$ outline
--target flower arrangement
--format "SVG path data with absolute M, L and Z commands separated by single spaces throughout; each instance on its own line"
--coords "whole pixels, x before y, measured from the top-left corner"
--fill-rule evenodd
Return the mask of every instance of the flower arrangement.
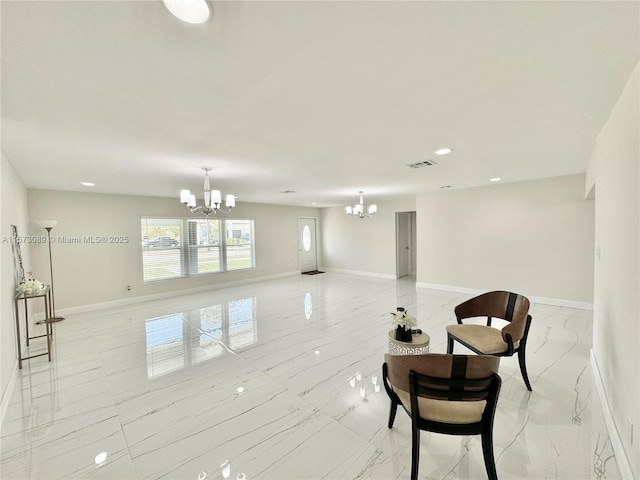
M 42 290 L 44 287 L 43 283 L 36 279 L 30 279 L 25 282 L 20 284 L 17 289 L 19 294 L 27 294 L 29 295 L 34 294 Z
M 396 327 L 401 326 L 406 328 L 410 328 L 416 326 L 417 324 L 416 318 L 411 315 L 403 308 L 399 307 L 397 312 L 390 312 L 393 319 L 393 325 Z
M 401 307 L 398 307 L 396 312 L 391 312 L 393 320 L 393 324 L 396 328 L 395 339 L 398 341 L 410 343 L 412 340 L 412 332 L 411 327 L 414 327 L 417 323 L 415 318 L 407 312 L 405 308 Z

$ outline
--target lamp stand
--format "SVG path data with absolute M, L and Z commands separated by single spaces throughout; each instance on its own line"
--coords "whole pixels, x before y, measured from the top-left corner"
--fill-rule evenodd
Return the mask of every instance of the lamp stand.
M 44 227 L 47 231 L 48 243 L 49 254 L 50 266 L 51 290 L 51 296 L 50 300 L 51 302 L 51 306 L 53 317 L 49 318 L 49 322 L 57 322 L 61 321 L 65 319 L 64 317 L 56 316 L 55 304 L 54 287 L 54 282 L 52 262 L 51 243 L 50 232 L 53 227 Z

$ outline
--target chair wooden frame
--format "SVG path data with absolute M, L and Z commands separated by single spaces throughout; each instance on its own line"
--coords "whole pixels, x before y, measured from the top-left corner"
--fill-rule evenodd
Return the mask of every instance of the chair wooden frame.
M 470 355 L 430 354 L 400 356 L 386 355 L 382 373 L 385 389 L 391 400 L 388 428 L 392 428 L 395 420 L 398 405 L 402 406 L 406 413 L 411 417 L 412 445 L 411 480 L 417 480 L 419 463 L 420 439 L 420 430 L 443 434 L 458 435 L 481 435 L 483 455 L 487 474 L 490 480 L 498 480 L 493 450 L 493 426 L 498 396 L 501 388 L 501 379 L 497 373 L 500 359 L 496 357 Z M 481 420 L 470 423 L 450 423 L 423 418 L 430 412 L 420 412 L 419 397 L 452 402 L 486 401 Z M 410 409 L 403 404 L 396 391 L 405 391 L 408 387 L 410 398 Z
M 477 354 L 501 357 L 513 356 L 517 352 L 521 374 L 527 389 L 532 392 L 526 366 L 526 346 L 532 317 L 528 313 L 530 302 L 526 297 L 515 293 L 503 291 L 491 291 L 473 298 L 455 307 L 456 320 L 459 325 L 463 325 L 463 319 L 475 317 L 487 317 L 486 326 L 492 328 L 492 318 L 498 318 L 510 322 L 501 331 L 502 337 L 507 346 L 503 352 L 489 353 L 475 347 L 467 341 L 447 332 L 447 353 L 453 353 L 454 345 L 454 340 L 458 342 Z

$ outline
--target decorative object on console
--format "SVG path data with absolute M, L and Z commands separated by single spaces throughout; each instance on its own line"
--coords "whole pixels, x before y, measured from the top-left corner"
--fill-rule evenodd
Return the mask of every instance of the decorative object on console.
M 42 220 L 37 223 L 41 226 L 46 229 L 47 233 L 50 267 L 50 275 L 51 283 L 50 296 L 52 316 L 47 320 L 50 322 L 56 322 L 64 320 L 64 317 L 57 316 L 55 308 L 54 285 L 54 280 L 52 263 L 51 242 L 50 232 L 57 224 L 57 220 Z M 42 321 L 35 323 L 43 323 Z
M 20 284 L 17 289 L 18 293 L 28 295 L 32 295 L 41 291 L 44 289 L 44 284 L 38 280 L 29 272 L 27 275 L 26 281 Z
M 363 191 L 360 191 L 359 203 L 352 206 L 345 207 L 346 215 L 361 218 L 365 218 L 373 216 L 377 213 L 377 206 L 372 204 L 368 206 L 366 212 L 365 211 L 363 199 Z
M 235 205 L 235 197 L 231 194 L 226 195 L 225 203 L 226 203 L 226 210 L 221 208 L 222 199 L 220 190 L 211 190 L 209 180 L 209 172 L 212 168 L 203 167 L 202 170 L 205 171 L 204 186 L 204 205 L 200 206 L 196 206 L 196 200 L 195 195 L 191 194 L 190 190 L 182 189 L 180 193 L 180 200 L 191 213 L 202 213 L 207 216 L 214 215 L 219 212 L 228 214 Z
M 396 326 L 396 340 L 409 343 L 412 341 L 412 332 L 411 327 L 413 327 L 417 324 L 415 317 L 409 314 L 404 307 L 397 307 L 397 312 L 391 312 L 393 319 L 393 325 Z
M 11 225 L 12 233 L 12 248 L 14 256 L 14 264 L 16 271 L 15 279 L 16 283 L 20 284 L 25 282 L 25 274 L 23 266 L 21 251 L 20 246 L 20 240 L 18 234 L 16 225 Z

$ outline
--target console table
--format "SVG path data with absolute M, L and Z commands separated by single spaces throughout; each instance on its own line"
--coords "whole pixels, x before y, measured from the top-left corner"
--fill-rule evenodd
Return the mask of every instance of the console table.
M 52 324 L 49 320 L 51 317 L 51 311 L 50 290 L 49 286 L 45 286 L 42 290 L 33 294 L 20 293 L 14 297 L 14 304 L 16 325 L 17 345 L 19 369 L 22 369 L 22 361 L 41 356 L 47 355 L 50 362 L 51 360 L 51 346 L 53 335 L 53 328 Z M 30 336 L 29 330 L 28 309 L 28 300 L 43 298 L 46 333 L 42 335 Z M 26 345 L 30 346 L 30 340 L 38 338 L 46 337 L 46 351 L 41 353 L 24 357 L 22 355 L 22 346 L 20 330 L 20 313 L 19 304 L 22 300 L 24 304 L 24 318 L 26 338 Z
M 395 329 L 388 332 L 388 353 L 392 355 L 418 355 L 430 352 L 429 351 L 430 336 L 425 333 L 415 334 L 412 337 L 412 342 L 402 342 L 395 339 Z

